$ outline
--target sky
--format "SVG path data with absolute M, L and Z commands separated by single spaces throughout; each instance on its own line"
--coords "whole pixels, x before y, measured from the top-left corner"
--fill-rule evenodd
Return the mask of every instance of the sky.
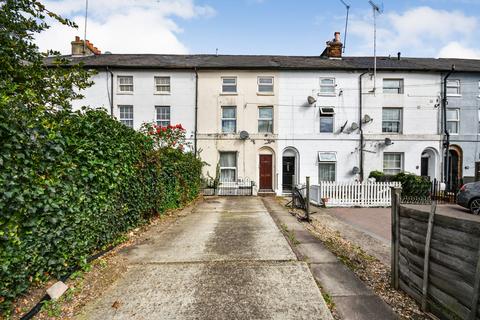
M 342 42 L 344 36 L 346 9 L 340 0 L 89 0 L 87 38 L 103 52 L 122 53 L 214 54 L 218 48 L 218 54 L 318 55 L 324 50 L 326 41 L 332 39 L 335 31 L 341 32 Z M 400 51 L 402 56 L 421 57 L 480 58 L 480 0 L 375 0 L 383 10 L 377 14 L 377 54 L 395 56 Z M 83 37 L 84 31 L 85 0 L 42 0 L 47 8 L 77 23 L 79 29 L 72 29 L 53 22 L 49 30 L 37 36 L 36 40 L 41 50 L 54 49 L 66 54 L 70 54 L 70 43 L 76 35 Z M 352 56 L 373 55 L 373 12 L 367 0 L 343 0 L 350 6 L 345 55 Z

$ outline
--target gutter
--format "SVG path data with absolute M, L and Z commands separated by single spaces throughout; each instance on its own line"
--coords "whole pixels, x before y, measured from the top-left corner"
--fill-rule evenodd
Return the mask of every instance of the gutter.
M 362 78 L 364 75 L 369 73 L 369 71 L 365 71 L 359 75 L 359 124 L 360 140 L 360 144 L 359 148 L 360 154 L 359 164 L 360 172 L 360 182 L 363 182 L 364 178 L 364 165 L 363 150 L 363 146 L 364 138 L 362 124 L 363 104 L 362 99 L 363 95 L 362 86 Z
M 195 76 L 195 109 L 194 116 L 195 114 L 194 125 L 194 155 L 197 156 L 197 137 L 198 125 L 197 127 L 198 119 L 198 81 L 199 75 L 198 77 L 197 67 L 194 68 Z
M 110 73 L 111 78 L 110 87 L 110 114 L 113 118 L 114 114 L 114 106 L 113 97 L 114 99 L 113 88 L 114 84 L 113 83 L 114 74 L 113 73 L 108 66 L 106 68 L 106 72 Z
M 447 121 L 446 117 L 448 100 L 447 99 L 447 80 L 450 76 L 455 70 L 455 65 L 452 65 L 452 69 L 444 76 L 443 81 L 443 93 L 442 102 L 443 124 L 444 136 L 445 138 L 443 144 L 444 149 L 445 159 L 443 174 L 443 180 L 446 184 L 447 190 L 449 190 L 451 182 L 450 179 L 450 170 L 449 155 L 450 135 L 447 129 Z

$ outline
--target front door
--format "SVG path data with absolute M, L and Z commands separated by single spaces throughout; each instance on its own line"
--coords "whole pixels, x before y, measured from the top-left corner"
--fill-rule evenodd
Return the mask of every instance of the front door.
M 293 189 L 295 170 L 295 157 L 290 157 L 287 156 L 283 157 L 282 181 L 282 187 L 283 191 L 290 191 Z
M 421 160 L 421 176 L 428 177 L 429 158 L 427 157 L 422 157 Z
M 272 155 L 260 155 L 260 189 L 265 190 L 271 190 L 272 188 Z

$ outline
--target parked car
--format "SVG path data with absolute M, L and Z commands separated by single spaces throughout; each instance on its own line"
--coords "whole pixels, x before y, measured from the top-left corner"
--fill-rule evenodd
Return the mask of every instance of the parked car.
M 457 195 L 457 204 L 463 207 L 467 208 L 474 214 L 480 214 L 480 181 L 477 182 L 469 183 L 463 185 L 460 189 Z

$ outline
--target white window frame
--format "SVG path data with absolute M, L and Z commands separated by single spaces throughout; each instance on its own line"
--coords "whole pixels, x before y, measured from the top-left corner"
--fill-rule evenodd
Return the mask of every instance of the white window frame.
M 134 126 L 134 110 L 133 105 L 118 105 L 119 113 L 119 120 L 120 122 L 128 127 L 133 128 Z M 131 108 L 131 117 L 122 117 L 122 115 L 125 115 L 125 111 L 122 112 L 122 108 Z M 131 126 L 130 124 L 131 121 Z
M 336 82 L 334 77 L 321 77 L 319 80 L 319 91 L 318 95 L 321 96 L 335 96 L 336 94 Z M 332 80 L 333 83 L 331 84 L 322 84 L 322 80 Z M 322 87 L 327 88 L 332 88 L 332 91 L 323 92 L 322 89 Z
M 446 121 L 447 125 L 447 130 L 448 128 L 448 123 L 451 122 L 456 122 L 456 124 L 457 132 L 449 132 L 450 135 L 458 135 L 460 131 L 460 109 L 458 108 L 447 108 L 447 113 L 446 111 L 447 117 Z M 448 111 L 455 111 L 457 116 L 456 119 L 452 120 L 449 120 L 448 117 Z
M 118 75 L 117 78 L 117 94 L 133 94 L 134 92 L 134 77 L 130 75 Z M 132 79 L 131 84 L 120 84 L 121 80 L 122 79 Z M 122 90 L 122 86 L 131 86 L 132 89 L 130 90 Z
M 461 83 L 460 79 L 451 79 L 447 80 L 447 90 L 446 95 L 449 96 L 455 97 L 456 96 L 461 96 Z M 455 88 L 457 93 L 448 93 L 449 89 L 450 88 Z
M 319 118 L 319 132 L 322 133 L 334 133 L 335 129 L 335 108 L 333 107 L 320 107 Z M 321 119 L 324 118 L 331 118 L 332 120 L 332 131 L 325 132 L 321 130 Z
M 221 109 L 221 132 L 229 134 L 227 133 L 233 134 L 237 132 L 237 107 L 235 106 L 222 106 Z M 224 121 L 235 121 L 235 127 L 233 132 L 225 131 L 224 130 Z M 235 117 L 233 118 L 225 118 L 223 112 L 225 108 L 233 108 L 235 112 Z
M 404 94 L 404 79 L 402 78 L 384 78 L 383 81 L 383 87 L 382 85 L 383 93 L 386 94 Z M 398 81 L 399 83 L 399 87 L 389 87 L 386 89 L 394 89 L 398 92 L 385 92 L 386 87 L 385 86 L 385 81 Z
M 382 133 L 387 134 L 401 134 L 403 131 L 403 108 L 393 108 L 386 107 L 382 108 Z M 392 120 L 383 120 L 383 114 L 384 110 L 399 110 L 399 119 L 398 121 Z M 383 123 L 385 122 L 398 122 L 398 130 L 399 131 L 395 132 L 384 131 L 384 128 Z
M 321 183 L 322 181 L 326 182 L 326 180 L 321 180 L 320 177 L 320 168 L 322 164 L 334 165 L 334 176 L 335 176 L 333 181 L 337 181 L 337 159 L 336 152 L 318 152 L 318 183 Z
M 270 95 L 274 93 L 274 77 L 272 76 L 258 76 L 257 79 L 257 93 L 260 95 Z M 261 86 L 267 87 L 271 86 L 271 90 L 269 91 L 262 91 L 260 90 Z M 261 83 L 261 80 L 271 80 L 271 83 L 269 84 Z
M 222 175 L 222 170 L 234 170 L 235 174 L 234 173 L 234 178 L 233 182 L 237 181 L 238 179 L 238 168 L 237 170 L 238 164 L 238 153 L 235 151 L 219 151 L 219 157 L 218 164 L 219 162 L 220 178 L 219 176 L 220 180 Z M 223 167 L 220 165 L 221 161 L 220 161 L 222 153 L 223 154 L 227 154 L 225 153 L 230 153 L 235 155 L 235 167 Z
M 386 174 L 391 175 L 395 175 L 399 173 L 404 171 L 404 153 L 400 152 L 384 152 L 383 155 L 383 172 Z M 400 167 L 396 168 L 395 167 L 391 168 L 386 168 L 385 164 L 385 156 L 387 155 L 399 155 L 400 157 Z M 397 170 L 399 171 L 393 174 L 384 172 L 387 170 Z
M 257 115 L 258 115 L 257 127 L 258 133 L 263 133 L 267 134 L 269 133 L 273 134 L 274 132 L 274 110 L 273 106 L 259 106 Z M 260 121 L 271 121 L 271 131 L 260 131 Z M 260 118 L 260 109 L 270 109 L 272 110 L 271 115 L 272 113 L 271 118 Z
M 171 125 L 171 106 L 160 105 L 156 105 L 158 106 L 155 106 L 155 123 L 159 126 L 167 127 L 169 125 Z M 168 108 L 168 119 L 166 118 L 159 119 L 159 110 L 163 108 Z M 168 120 L 168 123 L 167 126 L 166 126 L 159 123 L 166 122 L 167 122 Z
M 154 84 L 155 94 L 163 95 L 167 95 L 171 94 L 171 77 L 169 76 L 155 76 L 154 79 Z M 157 80 L 161 80 L 162 79 L 168 79 L 168 84 L 166 84 L 158 83 Z M 169 88 L 168 89 L 168 91 L 161 91 L 163 90 L 158 91 L 159 87 Z
M 221 77 L 221 90 L 222 94 L 229 95 L 233 95 L 237 94 L 238 90 L 238 84 L 237 77 L 235 76 L 223 76 L 225 77 Z M 235 87 L 235 91 L 224 91 L 224 87 Z M 226 84 L 225 85 L 224 80 L 230 80 L 234 80 L 234 84 Z

